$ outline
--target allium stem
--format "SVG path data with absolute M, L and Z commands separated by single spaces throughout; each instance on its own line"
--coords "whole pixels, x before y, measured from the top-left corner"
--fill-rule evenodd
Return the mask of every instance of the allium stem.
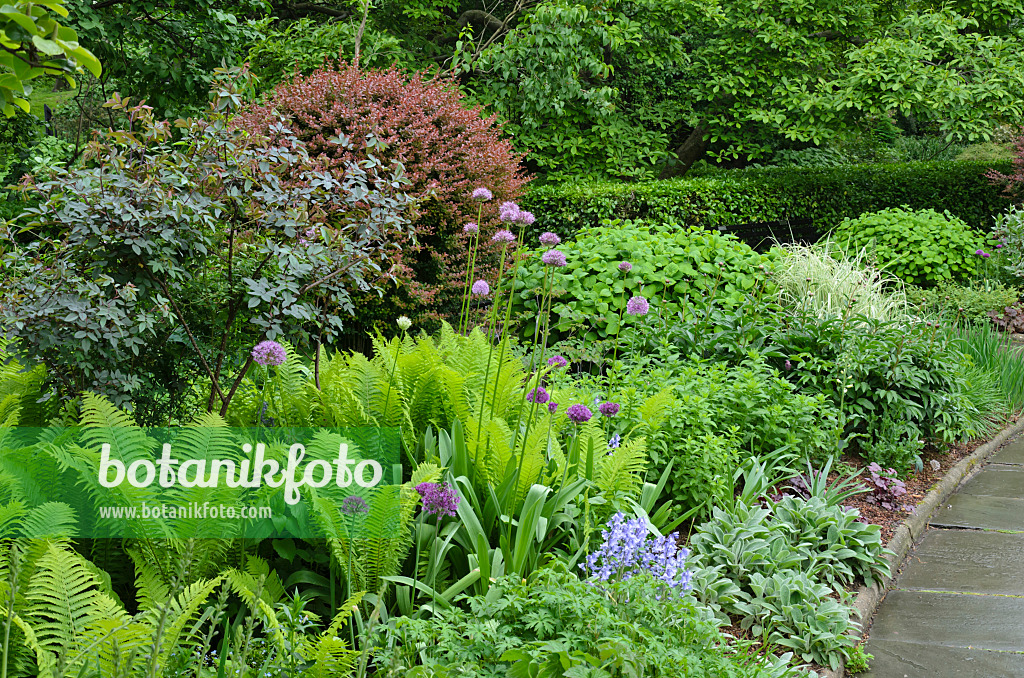
M 461 308 L 460 306 L 459 335 L 468 330 L 470 309 L 471 305 L 471 292 L 470 288 L 475 270 L 475 264 L 477 251 L 479 243 L 480 230 L 478 226 L 471 243 L 470 254 L 464 286 L 464 293 Z M 479 225 L 482 215 L 482 202 L 478 208 L 477 225 Z

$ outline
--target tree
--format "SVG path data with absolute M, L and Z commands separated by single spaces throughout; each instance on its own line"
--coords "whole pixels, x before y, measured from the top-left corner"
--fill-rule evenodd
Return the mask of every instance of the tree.
M 63 77 L 71 86 L 75 86 L 74 73 L 83 73 L 86 68 L 97 77 L 101 74 L 100 63 L 94 55 L 79 44 L 76 32 L 71 28 L 59 24 L 52 14 L 66 17 L 68 13 L 63 0 L 13 0 L 13 4 L 4 4 L 0 9 L 0 88 L 4 116 L 9 117 L 15 115 L 15 105 L 28 113 L 31 107 L 27 98 L 32 92 L 31 80 L 46 75 Z

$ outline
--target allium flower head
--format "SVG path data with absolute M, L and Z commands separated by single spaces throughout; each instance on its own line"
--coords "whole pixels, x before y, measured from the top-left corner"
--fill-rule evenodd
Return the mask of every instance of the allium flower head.
M 552 249 L 545 252 L 541 257 L 542 262 L 548 266 L 559 267 L 565 267 L 567 262 L 565 254 L 559 250 L 555 249 Z
M 558 245 L 561 241 L 560 237 L 556 234 L 551 232 L 544 232 L 539 238 L 540 243 L 545 246 L 549 247 L 553 247 Z
M 491 200 L 493 196 L 492 192 L 488 189 L 484 187 L 479 187 L 474 189 L 472 193 L 472 198 L 482 202 Z
M 423 512 L 428 515 L 446 516 L 455 517 L 460 498 L 455 490 L 449 486 L 447 482 L 437 483 L 424 482 L 414 487 L 421 498 Z
M 489 294 L 490 292 L 489 284 L 484 280 L 476 280 L 472 286 L 471 290 L 474 295 L 485 296 Z
M 463 228 L 463 232 L 470 235 L 478 233 L 479 229 L 478 225 L 474 221 L 466 224 Z
M 266 340 L 256 345 L 251 352 L 253 359 L 257 364 L 267 366 L 278 366 L 285 362 L 287 355 L 283 346 L 277 342 Z
M 633 296 L 628 301 L 626 307 L 626 314 L 637 316 L 642 316 L 647 314 L 649 310 L 649 303 L 646 298 L 639 296 Z
M 979 256 L 980 256 L 984 254 L 983 250 L 979 249 L 974 253 Z
M 559 367 L 564 367 L 568 365 L 568 361 L 564 357 L 560 355 L 556 355 L 548 359 L 547 363 L 551 366 Z
M 502 204 L 499 209 L 499 217 L 501 221 L 510 222 L 514 222 L 518 220 L 520 216 L 520 209 L 516 203 L 509 201 Z
M 367 514 L 369 511 L 368 507 L 364 499 L 358 496 L 353 495 L 345 498 L 341 508 L 341 512 L 346 515 L 353 516 L 359 514 Z
M 987 258 L 988 258 L 992 255 L 990 253 L 984 252 L 982 253 L 982 257 Z
M 492 237 L 492 241 L 496 242 L 505 243 L 511 243 L 515 241 L 515 236 L 508 230 L 503 229 L 496 232 Z
M 1004 246 L 1003 245 L 1002 243 L 998 243 L 995 245 L 996 249 L 1000 249 Z
M 620 405 L 617 403 L 609 402 L 601 403 L 598 408 L 601 414 L 607 417 L 615 416 L 620 410 Z
M 403 315 L 396 319 L 396 323 L 402 331 L 407 331 L 411 326 L 412 322 L 408 317 Z
M 555 414 L 558 408 L 558 404 L 552 401 L 548 403 L 548 410 L 550 414 Z
M 632 265 L 629 261 L 624 261 L 618 264 L 618 268 L 621 272 L 626 273 L 630 272 L 632 269 Z
M 591 410 L 583 404 L 576 404 L 569 407 L 566 412 L 567 417 L 571 420 L 577 423 L 584 423 L 590 420 L 593 415 Z
M 539 386 L 531 390 L 527 396 L 527 400 L 531 402 L 535 402 L 539 404 L 543 404 L 549 401 L 550 397 L 546 390 L 542 387 Z
M 518 215 L 517 221 L 526 225 L 531 225 L 535 222 L 536 218 L 531 212 L 527 211 L 520 211 Z

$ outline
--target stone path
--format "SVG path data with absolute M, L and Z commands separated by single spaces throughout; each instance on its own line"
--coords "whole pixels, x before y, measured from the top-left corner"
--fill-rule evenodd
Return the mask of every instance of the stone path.
M 883 601 L 870 628 L 866 651 L 874 656 L 870 672 L 862 675 L 872 678 L 1024 678 L 1024 439 L 1018 439 L 999 451 L 982 470 L 965 483 L 932 517 L 931 525 Z

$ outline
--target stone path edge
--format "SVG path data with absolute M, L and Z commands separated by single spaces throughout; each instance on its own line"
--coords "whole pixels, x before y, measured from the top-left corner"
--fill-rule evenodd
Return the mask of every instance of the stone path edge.
M 1024 430 L 1024 415 L 1018 421 L 1009 425 L 948 471 L 945 476 L 934 485 L 910 516 L 899 526 L 886 546 L 892 553 L 887 556 L 892 576 L 870 587 L 862 586 L 859 590 L 853 604 L 862 627 L 854 636 L 861 638 L 888 588 L 912 547 L 922 536 L 934 513 L 956 490 L 963 481 L 983 462 L 995 453 L 1006 441 Z M 826 668 L 821 675 L 825 678 L 842 678 L 846 676 L 845 667 L 841 665 L 837 672 Z

